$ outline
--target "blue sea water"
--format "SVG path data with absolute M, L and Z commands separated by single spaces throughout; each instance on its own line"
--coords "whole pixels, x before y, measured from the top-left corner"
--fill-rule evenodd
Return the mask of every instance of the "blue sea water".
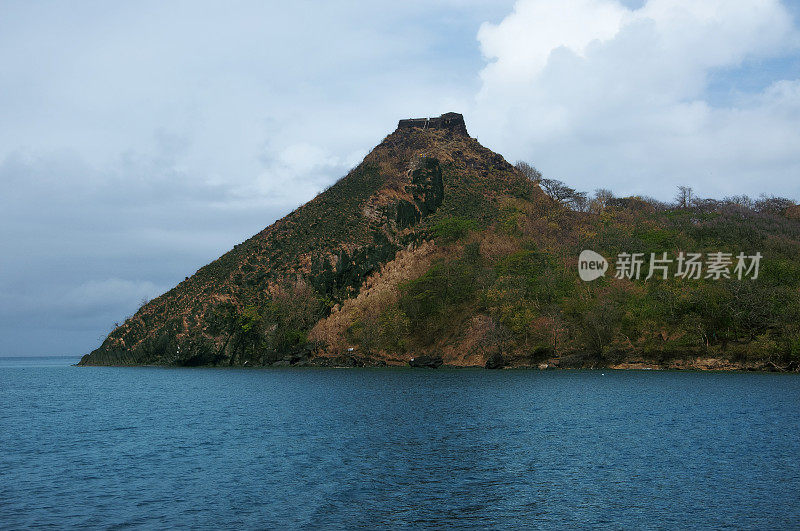
M 82 368 L 67 365 L 75 360 L 53 359 L 0 359 L 0 528 L 40 526 L 68 527 L 201 528 L 477 527 L 744 528 L 772 529 L 800 527 L 800 378 L 796 375 L 634 371 L 530 371 L 315 369 L 236 370 L 228 369 Z

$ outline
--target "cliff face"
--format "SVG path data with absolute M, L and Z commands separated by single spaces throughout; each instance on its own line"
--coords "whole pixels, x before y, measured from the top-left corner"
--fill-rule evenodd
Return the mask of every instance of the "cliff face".
M 203 268 L 168 292 L 144 305 L 136 314 L 111 333 L 98 349 L 82 358 L 81 365 L 159 364 L 170 365 L 263 365 L 304 361 L 330 353 L 329 346 L 307 340 L 309 330 L 335 308 L 358 294 L 364 281 L 394 259 L 398 250 L 415 248 L 428 237 L 429 219 L 434 213 L 456 213 L 468 207 L 476 219 L 488 219 L 504 196 L 536 193 L 535 187 L 500 156 L 488 150 L 469 137 L 461 114 L 449 113 L 438 118 L 401 121 L 396 131 L 385 138 L 356 168 L 324 192 Z

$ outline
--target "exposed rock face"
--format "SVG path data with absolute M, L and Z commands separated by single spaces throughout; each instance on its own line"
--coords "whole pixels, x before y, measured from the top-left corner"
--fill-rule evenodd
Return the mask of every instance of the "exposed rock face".
M 396 213 L 396 222 L 400 228 L 406 228 L 414 225 L 426 216 L 434 212 L 442 204 L 444 197 L 444 188 L 442 176 L 442 169 L 438 159 L 430 157 L 421 157 L 417 162 L 417 167 L 411 170 L 411 181 L 405 191 L 411 194 L 413 201 L 401 199 L 397 202 Z
M 428 355 L 421 355 L 412 358 L 409 361 L 409 366 L 417 368 L 426 368 L 437 369 L 443 365 L 443 361 L 442 357 L 438 356 Z
M 505 360 L 503 356 L 500 352 L 494 352 L 487 360 L 485 366 L 486 369 L 502 369 L 506 364 Z

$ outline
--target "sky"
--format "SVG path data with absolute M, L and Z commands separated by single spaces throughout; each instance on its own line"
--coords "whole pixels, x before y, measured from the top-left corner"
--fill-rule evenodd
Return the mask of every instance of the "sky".
M 204 265 L 306 201 L 345 174 L 403 118 L 462 112 L 471 135 L 510 161 L 525 160 L 549 176 L 586 191 L 607 187 L 619 195 L 646 195 L 668 200 L 678 185 L 690 185 L 701 197 L 771 194 L 800 199 L 800 0 L 451 0 L 286 2 L 126 1 L 0 1 L 0 355 L 80 355 L 96 348 L 115 323 L 134 313 L 143 300 L 161 294 Z

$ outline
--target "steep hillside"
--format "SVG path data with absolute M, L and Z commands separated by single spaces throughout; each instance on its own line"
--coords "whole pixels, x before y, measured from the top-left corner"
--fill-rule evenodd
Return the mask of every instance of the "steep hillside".
M 405 120 L 350 173 L 320 195 L 202 269 L 169 292 L 145 305 L 80 362 L 85 365 L 132 364 L 246 366 L 285 365 L 368 366 L 391 365 L 485 367 L 586 367 L 799 370 L 800 361 L 800 206 L 775 198 L 755 202 L 743 197 L 719 202 L 688 198 L 673 206 L 642 198 L 616 198 L 602 189 L 592 201 L 561 183 L 543 178 L 529 165 L 513 166 L 469 136 L 461 115 L 450 113 L 437 118 Z M 680 276 L 674 258 L 694 252 L 705 261 L 722 252 L 732 260 L 725 275 Z M 587 248 L 610 260 L 606 274 L 590 282 L 578 278 L 578 256 Z M 734 268 L 737 254 L 762 256 L 758 278 L 738 278 Z M 643 256 L 641 278 L 614 274 L 625 253 Z M 673 257 L 667 272 L 646 276 L 655 257 Z
M 432 120 L 404 121 L 353 170 L 323 193 L 200 270 L 170 291 L 148 303 L 107 337 L 100 347 L 82 359 L 81 364 L 163 364 L 170 365 L 245 364 L 258 365 L 306 360 L 320 348 L 307 340 L 307 332 L 335 306 L 356 295 L 365 279 L 394 257 L 399 249 L 412 247 L 425 239 L 431 215 L 465 214 L 482 223 L 492 223 L 504 198 L 536 194 L 538 189 L 500 156 L 486 149 L 468 136 L 462 115 L 451 113 Z

